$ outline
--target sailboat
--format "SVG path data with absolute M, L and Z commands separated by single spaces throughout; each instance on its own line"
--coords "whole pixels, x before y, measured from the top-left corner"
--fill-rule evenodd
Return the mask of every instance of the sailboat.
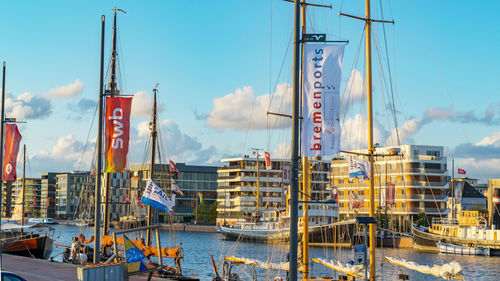
M 23 167 L 22 186 L 17 195 L 13 215 L 10 219 L 10 223 L 3 223 L 1 227 L 2 232 L 1 233 L 0 246 L 3 252 L 9 254 L 36 258 L 41 259 L 48 259 L 52 252 L 54 242 L 51 233 L 53 233 L 53 228 L 42 223 L 25 223 L 25 188 L 26 190 L 25 178 L 26 144 L 23 147 Z

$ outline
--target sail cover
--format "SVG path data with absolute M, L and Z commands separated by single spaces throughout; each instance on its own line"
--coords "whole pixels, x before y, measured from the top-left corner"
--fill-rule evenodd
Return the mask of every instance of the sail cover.
M 340 152 L 340 141 L 339 104 L 340 100 L 339 95 L 342 61 L 344 45 L 320 44 L 306 44 L 304 48 L 303 73 L 303 118 L 301 134 L 302 142 L 302 151 L 305 157 L 324 156 L 329 156 Z
M 105 172 L 110 173 L 120 173 L 124 171 L 126 167 L 126 160 L 128 152 L 129 142 L 130 117 L 132 97 L 106 97 L 106 118 L 105 141 L 106 158 L 105 161 Z
M 5 154 L 3 172 L 3 180 L 8 181 L 15 181 L 17 176 L 16 173 L 17 157 L 19 150 L 19 145 L 22 138 L 20 133 L 16 124 L 6 124 L 5 127 L 5 145 L 4 143 Z

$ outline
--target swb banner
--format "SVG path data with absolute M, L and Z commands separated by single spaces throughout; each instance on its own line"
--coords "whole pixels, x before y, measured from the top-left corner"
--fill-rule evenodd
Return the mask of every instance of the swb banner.
M 105 134 L 105 172 L 110 173 L 120 173 L 124 171 L 126 167 L 126 162 L 129 144 L 130 116 L 132 97 L 106 97 Z

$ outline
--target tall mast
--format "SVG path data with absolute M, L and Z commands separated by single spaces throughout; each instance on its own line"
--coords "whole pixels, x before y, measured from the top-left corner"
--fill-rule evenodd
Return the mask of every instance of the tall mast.
M 24 215 L 25 211 L 25 174 L 26 154 L 26 144 L 24 144 L 23 147 L 23 169 L 22 184 L 21 195 L 22 193 L 21 204 L 21 236 L 23 236 Z
M 101 190 L 102 168 L 102 139 L 103 117 L 104 75 L 104 62 L 105 28 L 105 17 L 103 14 L 101 20 L 102 21 L 101 32 L 100 76 L 99 89 L 98 114 L 99 116 L 98 128 L 97 147 L 97 168 L 95 191 L 95 204 L 94 243 L 94 253 L 93 260 L 94 264 L 98 264 L 100 260 L 100 243 L 101 237 L 100 233 L 101 221 Z
M 156 100 L 157 92 L 156 86 L 153 90 L 154 94 L 152 118 L 152 122 L 150 126 L 151 132 L 151 156 L 150 175 L 150 179 L 153 181 L 154 177 L 155 155 L 156 151 L 157 127 L 156 129 L 157 119 L 157 98 Z M 152 214 L 153 216 L 153 207 L 148 205 L 148 214 L 147 219 L 148 217 L 147 225 L 150 226 L 153 224 Z M 150 228 L 147 231 L 147 236 L 146 245 L 150 245 L 151 243 L 152 232 Z
M 111 72 L 110 81 L 108 85 L 109 90 L 105 93 L 111 96 L 115 96 L 119 95 L 119 91 L 117 89 L 116 76 L 117 54 L 116 48 L 117 28 L 117 11 L 123 11 L 119 9 L 113 9 L 114 13 L 113 28 L 112 53 L 111 58 Z M 110 216 L 109 207 L 109 195 L 111 187 L 111 173 L 105 173 L 105 178 L 104 203 L 104 214 L 103 231 L 103 235 L 108 235 L 109 231 Z
M 371 43 L 371 23 L 370 0 L 365 0 L 366 29 L 365 27 L 366 35 L 366 56 L 367 78 L 367 101 L 368 135 L 368 149 L 370 168 L 369 193 L 369 216 L 373 218 L 375 214 L 374 193 L 374 156 L 375 150 L 373 140 L 373 114 L 372 91 L 372 86 Z M 370 279 L 375 280 L 376 273 L 375 268 L 376 228 L 376 224 L 369 224 L 370 250 Z
M 259 176 L 260 171 L 259 166 L 259 151 L 262 151 L 263 149 L 256 148 L 252 148 L 252 149 L 256 155 L 256 194 L 255 192 L 256 200 L 256 212 L 258 212 L 259 211 L 260 199 L 259 179 L 260 175 Z
M 298 213 L 298 192 L 299 188 L 298 175 L 298 164 L 299 160 L 298 149 L 299 111 L 300 79 L 300 21 L 300 0 L 295 0 L 294 15 L 294 33 L 293 84 L 293 99 L 292 122 L 292 134 L 291 147 L 292 145 L 291 158 L 292 165 L 291 172 L 291 180 L 290 217 L 290 231 L 289 254 L 289 281 L 297 281 L 297 241 L 298 231 L 297 227 Z

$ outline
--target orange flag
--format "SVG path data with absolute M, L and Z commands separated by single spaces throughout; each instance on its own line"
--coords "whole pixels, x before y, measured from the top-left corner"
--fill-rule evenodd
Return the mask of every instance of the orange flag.
M 129 143 L 130 116 L 132 97 L 106 97 L 105 146 L 105 172 L 110 173 L 116 173 L 123 172 L 126 167 L 126 161 Z

